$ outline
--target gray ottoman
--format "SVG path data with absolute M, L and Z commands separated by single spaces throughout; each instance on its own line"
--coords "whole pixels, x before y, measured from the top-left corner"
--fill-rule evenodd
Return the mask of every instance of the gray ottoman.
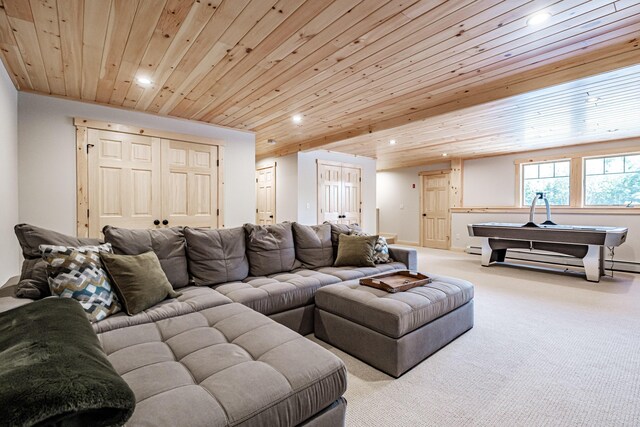
M 394 377 L 398 377 L 465 332 L 473 327 L 473 304 L 474 288 L 470 282 L 448 277 L 426 274 L 435 280 L 430 284 L 394 294 L 370 287 L 359 285 L 359 279 L 339 284 L 326 286 L 318 290 L 315 296 L 315 336 L 320 339 L 352 355 Z

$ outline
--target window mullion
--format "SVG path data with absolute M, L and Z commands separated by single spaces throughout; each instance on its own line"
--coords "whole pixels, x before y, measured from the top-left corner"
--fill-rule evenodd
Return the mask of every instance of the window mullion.
M 570 174 L 570 207 L 583 207 L 583 191 L 584 185 L 583 166 L 584 162 L 582 157 L 571 157 Z

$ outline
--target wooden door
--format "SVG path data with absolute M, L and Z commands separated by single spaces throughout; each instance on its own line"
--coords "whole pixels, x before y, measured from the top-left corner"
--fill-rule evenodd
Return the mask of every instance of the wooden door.
M 342 208 L 342 175 L 341 166 L 332 164 L 318 163 L 318 173 L 317 177 L 319 197 L 318 198 L 318 222 L 322 223 L 325 221 L 336 224 L 341 222 Z
M 256 171 L 256 193 L 257 197 L 256 224 L 263 225 L 274 224 L 276 220 L 276 164 L 261 168 Z
M 218 157 L 217 146 L 163 139 L 162 144 L 162 224 L 169 226 L 184 226 L 218 228 Z
M 360 224 L 361 208 L 361 168 L 356 168 L 343 166 L 341 169 L 342 192 L 341 197 L 341 208 L 342 217 L 339 222 L 343 224 Z
M 88 171 L 89 237 L 99 237 L 102 229 L 106 225 L 128 228 L 154 228 L 154 220 L 161 218 L 162 211 L 161 198 L 161 175 L 160 142 L 158 138 L 116 132 L 88 129 Z
M 444 174 L 422 176 L 422 245 L 427 247 L 448 249 L 450 244 L 450 235 L 449 188 L 450 173 Z

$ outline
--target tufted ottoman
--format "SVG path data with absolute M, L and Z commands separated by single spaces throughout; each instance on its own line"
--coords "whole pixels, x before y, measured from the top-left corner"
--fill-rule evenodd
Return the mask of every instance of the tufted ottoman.
M 433 283 L 404 292 L 390 293 L 374 288 L 360 285 L 358 279 L 318 289 L 315 298 L 315 336 L 354 356 L 394 377 L 398 377 L 465 332 L 473 327 L 473 303 L 474 289 L 472 284 L 464 280 L 428 274 L 433 279 Z

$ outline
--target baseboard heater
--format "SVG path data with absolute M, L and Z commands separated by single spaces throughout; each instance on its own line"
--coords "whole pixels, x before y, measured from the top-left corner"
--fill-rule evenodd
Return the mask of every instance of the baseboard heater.
M 507 249 L 506 259 L 524 261 L 537 262 L 570 267 L 583 267 L 581 260 L 577 258 L 565 255 L 538 251 L 526 251 L 515 249 Z M 640 273 L 640 263 L 635 262 L 605 259 L 605 272 L 613 271 L 618 272 Z M 470 254 L 481 255 L 481 247 L 477 246 L 467 246 L 465 252 Z M 607 252 L 605 247 L 605 257 L 608 257 Z

